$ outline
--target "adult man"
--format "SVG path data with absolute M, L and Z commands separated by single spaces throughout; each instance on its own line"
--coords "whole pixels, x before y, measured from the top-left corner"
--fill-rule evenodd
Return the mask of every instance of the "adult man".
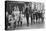
M 28 6 L 25 10 L 26 18 L 27 22 L 27 26 L 29 26 L 29 11 Z
M 31 6 L 29 12 L 29 13 L 31 17 L 31 25 L 32 23 L 32 15 L 33 11 L 31 10 Z

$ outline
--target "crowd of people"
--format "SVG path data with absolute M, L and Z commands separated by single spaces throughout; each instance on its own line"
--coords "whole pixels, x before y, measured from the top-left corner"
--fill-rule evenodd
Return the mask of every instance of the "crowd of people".
M 22 11 L 20 12 L 18 5 L 17 7 L 15 6 L 11 12 L 11 14 L 8 13 L 8 11 L 6 11 L 6 19 L 5 24 L 6 28 L 4 29 L 12 28 L 12 29 L 17 27 L 15 26 L 17 26 L 21 25 L 21 27 L 23 22 L 22 21 L 23 17 L 22 19 Z M 37 12 L 37 8 L 36 11 L 31 9 L 32 8 L 28 5 L 26 5 L 26 7 L 24 11 L 23 12 L 25 17 L 26 15 L 27 25 L 28 27 L 29 25 L 29 16 L 31 19 L 31 24 L 34 23 L 35 23 L 35 21 L 32 20 L 35 19 L 36 19 L 36 22 L 37 24 L 37 20 L 41 18 L 43 23 L 44 18 L 42 16 L 42 12 L 38 11 Z M 39 23 L 40 23 L 40 22 L 39 21 Z
M 21 17 L 19 16 L 21 16 L 18 6 L 17 7 L 15 6 L 11 12 L 11 14 L 8 13 L 8 11 L 6 11 L 6 19 L 5 24 L 6 28 L 4 29 L 11 28 L 9 27 L 13 28 L 15 26 L 16 28 L 17 22 L 19 26 L 19 22 L 21 22 L 22 25 L 22 21 L 20 21 L 20 19 Z

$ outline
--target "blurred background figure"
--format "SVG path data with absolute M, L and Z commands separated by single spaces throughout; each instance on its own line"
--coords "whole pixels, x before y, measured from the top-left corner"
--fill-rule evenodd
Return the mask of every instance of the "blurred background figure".
M 27 26 L 29 26 L 29 7 L 28 4 L 25 10 L 25 13 L 27 22 Z
M 9 29 L 8 28 L 8 17 L 9 15 L 7 10 L 6 12 L 5 23 L 5 30 Z
M 33 14 L 32 16 L 33 13 L 33 9 L 32 11 L 31 6 L 29 12 L 31 19 L 31 23 L 32 25 L 33 17 L 32 19 Z

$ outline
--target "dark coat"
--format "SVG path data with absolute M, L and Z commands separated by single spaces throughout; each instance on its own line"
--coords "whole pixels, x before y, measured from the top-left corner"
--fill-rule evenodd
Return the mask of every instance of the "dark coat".
M 30 15 L 29 14 L 29 10 L 30 9 L 26 8 L 24 13 L 25 13 L 26 16 Z
M 31 8 L 29 11 L 30 16 L 31 14 L 32 16 L 33 11 Z

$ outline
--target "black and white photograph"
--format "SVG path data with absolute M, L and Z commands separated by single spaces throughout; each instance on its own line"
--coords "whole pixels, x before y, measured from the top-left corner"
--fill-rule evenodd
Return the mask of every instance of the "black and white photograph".
M 17 30 L 30 29 L 39 29 L 44 28 L 45 21 L 44 20 L 44 16 L 45 12 L 44 7 L 44 3 L 38 2 L 31 2 L 19 1 L 5 1 L 5 30 Z

